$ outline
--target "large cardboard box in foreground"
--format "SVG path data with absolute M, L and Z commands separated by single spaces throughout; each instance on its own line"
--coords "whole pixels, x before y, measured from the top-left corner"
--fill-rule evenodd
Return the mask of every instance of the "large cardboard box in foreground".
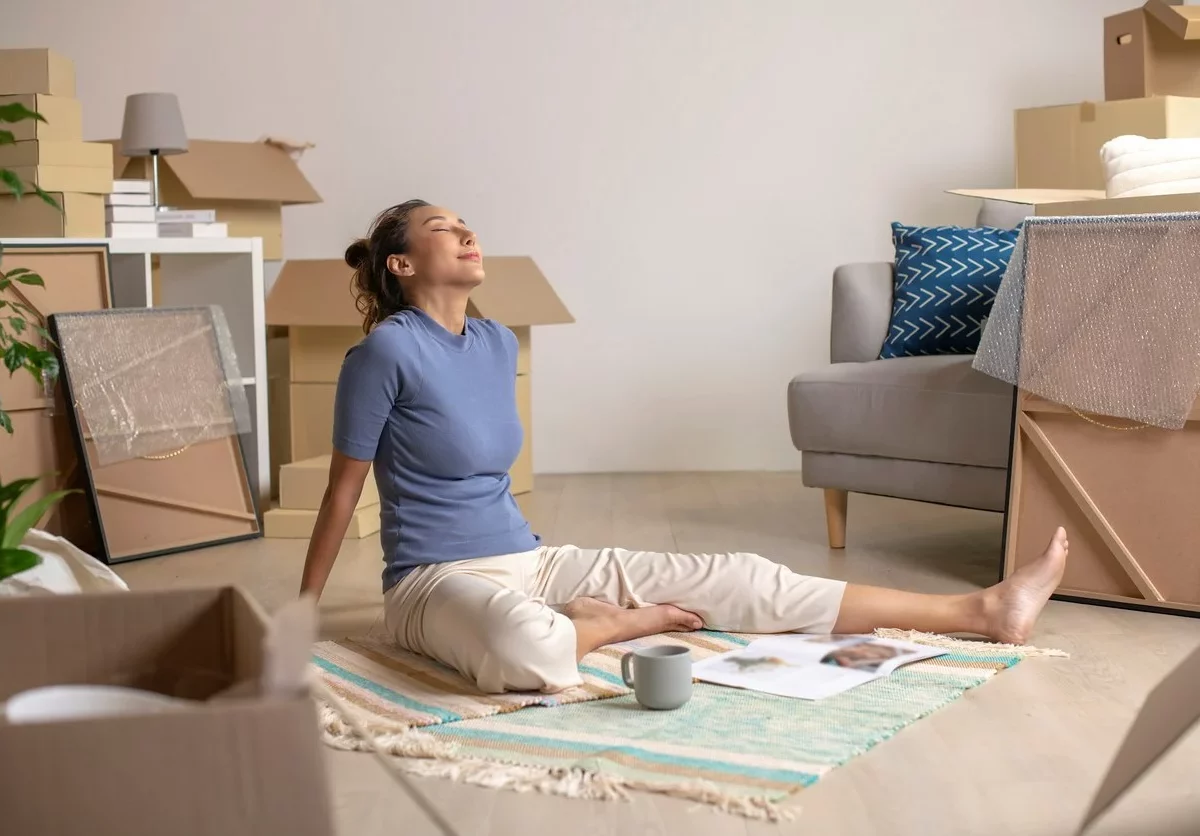
M 230 237 L 262 237 L 264 260 L 282 259 L 282 206 L 319 203 L 322 199 L 286 151 L 264 142 L 189 140 L 187 153 L 165 156 L 159 160 L 161 204 L 183 209 L 216 209 L 217 221 L 227 223 Z M 119 141 L 114 141 L 114 174 L 119 178 L 150 178 L 150 158 L 126 158 L 119 153 Z
M 272 467 L 276 474 L 283 464 L 332 453 L 332 410 L 337 379 L 346 351 L 363 338 L 362 321 L 351 290 L 352 270 L 340 259 L 287 260 L 266 301 L 266 322 L 277 334 L 269 339 L 268 358 Z M 533 259 L 526 256 L 487 256 L 484 261 L 487 278 L 471 295 L 468 315 L 493 319 L 511 328 L 518 340 L 516 398 L 525 434 L 525 445 L 509 474 L 514 495 L 533 490 L 532 434 L 531 327 L 575 321 Z
M 1088 102 L 1017 110 L 1014 115 L 1015 129 L 1015 187 L 1026 189 L 1104 189 L 1106 184 L 1100 150 L 1105 143 L 1118 136 L 1129 134 L 1152 138 L 1200 137 L 1200 98 L 1171 96 L 1156 97 L 1108 102 Z
M 1104 62 L 1105 96 L 1107 100 L 1133 99 L 1159 95 L 1200 96 L 1200 8 L 1177 1 L 1150 0 L 1141 7 L 1109 17 L 1104 20 Z
M 25 723 L 0 722 L 0 806 L 5 834 L 88 834 L 92 836 L 263 836 L 330 836 L 334 829 L 316 710 L 309 695 L 261 697 L 252 688 L 246 696 L 210 699 L 230 686 L 250 684 L 262 677 L 266 665 L 267 618 L 254 602 L 235 588 L 216 588 L 0 598 L 0 702 L 26 690 L 55 685 L 100 685 L 132 687 L 195 701 L 193 705 L 166 712 Z

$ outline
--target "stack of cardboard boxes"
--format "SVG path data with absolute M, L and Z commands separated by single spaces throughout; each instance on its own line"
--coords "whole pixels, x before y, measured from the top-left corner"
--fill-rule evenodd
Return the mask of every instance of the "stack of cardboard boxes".
M 1162 0 L 1150 0 L 1141 7 L 1104 19 L 1104 100 L 1018 110 L 1015 114 L 1015 189 L 954 189 L 951 193 L 1026 206 L 1030 215 L 1086 215 L 1200 211 L 1200 194 L 1107 199 L 1100 151 L 1105 142 L 1123 135 L 1138 135 L 1148 138 L 1200 137 L 1200 7 Z
M 362 320 L 351 291 L 352 270 L 340 259 L 287 260 L 267 298 L 269 405 L 273 485 L 279 486 L 278 505 L 264 515 L 265 536 L 304 537 L 311 530 L 325 485 L 332 448 L 333 407 L 338 375 L 347 350 L 363 338 Z M 533 490 L 531 327 L 575 321 L 533 259 L 525 256 L 485 257 L 486 281 L 473 292 L 468 310 L 469 316 L 493 319 L 511 328 L 519 344 L 515 398 L 526 437 L 521 454 L 509 473 L 512 493 L 518 496 Z M 351 530 L 364 537 L 378 530 L 378 499 L 371 479 Z M 365 517 L 374 517 L 374 529 L 365 523 Z
M 76 97 L 74 63 L 49 49 L 0 49 L 0 107 L 20 105 L 41 115 L 44 121 L 32 119 L 5 124 L 14 141 L 0 145 L 0 168 L 11 170 L 27 188 L 34 183 L 57 199 L 62 212 L 39 199 L 18 199 L 5 188 L 0 189 L 0 237 L 104 237 L 105 227 L 104 195 L 112 192 L 112 149 L 108 144 L 83 142 L 82 105 Z

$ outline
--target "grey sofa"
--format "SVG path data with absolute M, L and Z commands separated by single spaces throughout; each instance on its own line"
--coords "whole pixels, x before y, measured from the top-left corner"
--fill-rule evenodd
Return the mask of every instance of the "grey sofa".
M 824 490 L 830 547 L 844 548 L 848 493 L 864 493 L 992 511 L 1003 511 L 1006 487 L 1013 388 L 972 368 L 973 355 L 878 359 L 888 328 L 892 305 L 893 265 L 885 262 L 844 265 L 833 276 L 831 339 L 831 365 L 795 376 L 788 388 L 789 423 L 793 444 L 802 454 L 803 484 Z

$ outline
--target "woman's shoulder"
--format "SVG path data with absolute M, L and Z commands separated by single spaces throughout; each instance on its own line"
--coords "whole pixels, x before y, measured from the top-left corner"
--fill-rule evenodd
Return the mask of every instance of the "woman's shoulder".
M 471 319 L 472 322 L 483 335 L 498 341 L 506 345 L 510 344 L 515 345 L 517 341 L 516 336 L 510 328 L 495 320 L 484 318 Z
M 401 312 L 389 317 L 378 323 L 357 343 L 350 349 L 348 353 L 360 353 L 373 357 L 400 359 L 407 355 L 411 355 L 418 350 L 419 324 Z

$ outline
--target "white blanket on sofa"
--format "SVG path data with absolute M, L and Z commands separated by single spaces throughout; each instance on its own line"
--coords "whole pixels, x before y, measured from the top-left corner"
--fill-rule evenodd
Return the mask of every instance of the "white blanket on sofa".
M 1125 135 L 1114 138 L 1103 145 L 1100 151 L 1105 173 L 1107 198 L 1132 197 L 1200 192 L 1200 138 L 1181 138 L 1149 139 L 1139 136 Z

